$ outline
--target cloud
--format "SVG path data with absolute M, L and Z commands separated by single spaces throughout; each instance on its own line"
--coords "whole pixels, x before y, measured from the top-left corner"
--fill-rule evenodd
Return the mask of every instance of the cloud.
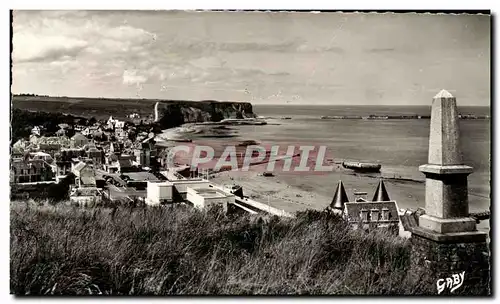
M 78 56 L 99 55 L 106 57 L 113 57 L 131 52 L 139 53 L 149 46 L 148 42 L 153 42 L 154 34 L 142 29 L 127 25 L 122 25 L 113 24 L 105 19 L 99 20 L 92 18 L 81 18 L 86 14 L 67 14 L 63 12 L 41 12 L 37 14 L 30 12 L 27 16 L 20 12 L 16 12 L 14 20 L 13 43 L 13 62 L 39 62 L 56 60 L 65 56 L 74 58 Z
M 137 86 L 144 83 L 148 80 L 145 76 L 141 75 L 138 75 L 138 71 L 134 70 L 125 70 L 123 73 L 122 79 L 124 84 L 129 85 L 137 85 Z
M 89 45 L 86 41 L 69 37 L 61 36 L 42 36 L 31 33 L 15 33 L 13 36 L 13 62 L 25 62 L 45 60 L 56 60 L 65 56 L 74 57 Z

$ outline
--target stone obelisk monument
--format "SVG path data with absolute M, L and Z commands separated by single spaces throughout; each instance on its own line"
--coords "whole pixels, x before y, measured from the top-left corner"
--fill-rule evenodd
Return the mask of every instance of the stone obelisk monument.
M 419 217 L 418 226 L 412 229 L 411 241 L 413 245 L 413 253 L 417 263 L 427 266 L 438 279 L 465 271 L 465 282 L 461 292 L 469 291 L 475 293 L 489 292 L 489 253 L 486 240 L 488 234 L 477 231 L 475 219 L 469 217 L 468 190 L 467 179 L 469 174 L 473 172 L 473 168 L 463 164 L 460 142 L 459 119 L 457 110 L 456 99 L 448 92 L 442 89 L 433 99 L 431 114 L 428 163 L 418 168 L 426 176 L 425 191 L 425 214 Z

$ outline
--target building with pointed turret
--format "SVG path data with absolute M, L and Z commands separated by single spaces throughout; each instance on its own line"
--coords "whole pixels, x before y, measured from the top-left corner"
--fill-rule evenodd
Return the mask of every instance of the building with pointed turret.
M 339 181 L 338 185 L 329 209 L 335 213 L 341 214 L 353 229 L 362 229 L 366 231 L 377 229 L 385 229 L 397 235 L 399 232 L 399 217 L 397 205 L 395 201 L 391 201 L 383 180 L 380 181 L 373 196 L 372 202 L 362 198 L 359 198 L 354 201 L 349 201 L 347 194 L 342 181 Z
M 329 210 L 336 214 L 342 215 L 344 211 L 345 203 L 349 202 L 349 198 L 348 197 L 342 181 L 339 181 L 331 203 L 329 206 Z
M 390 201 L 390 199 L 384 183 L 382 179 L 381 179 L 378 186 L 377 186 L 376 190 L 372 199 L 373 202 L 384 201 Z

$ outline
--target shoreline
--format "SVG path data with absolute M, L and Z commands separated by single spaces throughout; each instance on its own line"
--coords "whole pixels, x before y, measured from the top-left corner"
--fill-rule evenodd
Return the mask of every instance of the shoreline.
M 322 174 L 313 174 L 306 172 L 299 176 L 290 172 L 273 172 L 273 176 L 264 177 L 261 173 L 266 172 L 267 162 L 260 163 L 251 165 L 251 170 L 245 172 L 239 171 L 232 171 L 212 172 L 210 180 L 221 185 L 228 184 L 238 184 L 243 187 L 244 195 L 276 208 L 292 213 L 309 209 L 322 210 L 330 204 L 339 179 L 344 183 L 349 199 L 353 201 L 353 192 L 358 191 L 368 192 L 367 199 L 371 199 L 380 179 L 384 179 L 390 198 L 396 201 L 399 209 L 415 209 L 425 207 L 425 178 L 416 178 L 412 176 L 403 176 L 382 171 L 381 173 L 359 173 L 352 170 L 342 168 L 339 164 L 340 159 L 330 159 L 331 165 L 336 166 L 333 171 Z M 198 140 L 213 140 L 216 145 L 218 138 L 208 136 L 199 138 L 197 133 L 199 128 L 210 131 L 215 125 L 186 124 L 180 127 L 164 130 L 162 134 L 176 139 L 183 138 L 191 138 L 195 144 Z M 489 210 L 490 206 L 490 199 L 488 193 L 474 187 L 469 182 L 469 200 L 475 203 L 470 205 L 470 212 L 477 212 Z M 489 226 L 489 221 L 483 221 L 478 227 L 486 230 Z M 252 140 L 260 141 L 259 137 Z M 169 142 L 175 145 L 175 140 Z M 225 144 L 218 143 L 221 147 Z

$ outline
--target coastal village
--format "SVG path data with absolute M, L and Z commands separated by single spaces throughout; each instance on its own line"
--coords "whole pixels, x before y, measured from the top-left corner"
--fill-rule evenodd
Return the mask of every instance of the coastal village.
M 166 207 L 176 204 L 185 204 L 201 210 L 216 206 L 226 213 L 270 214 L 282 217 L 294 217 L 294 215 L 244 195 L 244 189 L 237 184 L 221 185 L 210 181 L 208 171 L 201 172 L 187 164 L 172 164 L 168 162 L 168 148 L 156 144 L 154 128 L 147 132 L 137 132 L 133 123 L 109 117 L 108 121 L 96 121 L 89 126 L 61 124 L 55 134 L 48 134 L 39 126 L 33 126 L 29 139 L 20 139 L 12 145 L 11 174 L 11 199 L 28 199 L 53 186 L 52 194 L 67 195 L 70 204 L 83 207 L 112 206 L 121 205 Z M 447 194 L 435 201 L 426 202 L 426 208 L 415 210 L 399 210 L 396 202 L 391 199 L 382 178 L 370 201 L 367 192 L 355 191 L 351 201 L 342 182 L 339 180 L 331 201 L 324 211 L 341 217 L 351 229 L 365 231 L 384 230 L 395 236 L 405 231 L 416 245 L 414 254 L 425 260 L 429 250 L 434 251 L 435 243 L 429 243 L 429 238 L 437 242 L 462 241 L 461 236 L 465 234 L 480 243 L 475 248 L 483 250 L 486 243 L 486 233 L 476 230 L 476 224 L 490 216 L 488 211 L 473 214 L 469 212 L 467 193 L 467 175 L 472 172 L 472 168 L 461 164 L 461 152 L 456 140 L 440 137 L 443 127 L 448 134 L 459 135 L 455 98 L 444 90 L 434 97 L 433 110 L 446 111 L 449 115 L 431 117 L 429 156 L 429 164 L 420 166 L 419 170 L 426 175 L 426 198 L 437 191 Z M 343 167 L 354 168 L 364 171 L 379 171 L 379 166 L 365 166 L 361 163 L 343 163 Z M 459 182 L 455 185 L 445 181 L 452 176 Z M 453 252 L 443 248 L 444 259 Z M 466 194 L 456 199 L 452 197 L 454 192 Z M 71 127 L 74 133 L 72 137 L 65 136 Z M 486 262 L 477 260 L 485 267 Z M 136 113 L 128 116 L 138 118 Z M 434 263 L 441 263 L 440 257 Z
M 92 121 L 91 125 L 72 124 L 60 124 L 58 130 L 53 133 L 48 132 L 41 126 L 33 126 L 29 138 L 21 138 L 12 145 L 11 158 L 11 195 L 13 199 L 23 199 L 38 198 L 52 199 L 50 194 L 42 190 L 58 185 L 62 185 L 52 190 L 71 204 L 86 207 L 126 205 L 142 206 L 171 206 L 175 204 L 187 204 L 195 208 L 204 209 L 213 205 L 219 205 L 226 213 L 245 212 L 253 214 L 264 213 L 288 217 L 294 216 L 290 213 L 244 195 L 242 186 L 233 183 L 221 185 L 209 180 L 210 173 L 192 167 L 188 164 L 168 164 L 168 147 L 157 144 L 156 138 L 157 130 L 149 123 L 153 120 L 148 116 L 145 124 L 141 121 L 141 132 L 134 122 L 142 118 L 138 113 L 127 114 L 126 121 L 110 117 L 103 121 Z M 344 218 L 353 229 L 373 230 L 383 228 L 396 235 L 403 229 L 407 231 L 416 226 L 422 210 L 415 211 L 399 210 L 396 202 L 392 200 L 381 178 L 371 200 L 367 198 L 368 192 L 354 192 L 354 199 L 350 201 L 342 181 L 339 181 L 330 204 L 326 210 Z M 381 164 L 373 164 L 342 162 L 344 168 L 365 172 L 378 172 Z M 239 124 L 261 122 L 251 118 L 246 122 L 235 119 L 224 119 Z M 488 218 L 488 214 L 478 214 L 476 219 Z M 158 121 L 158 114 L 155 110 L 154 121 Z M 262 176 L 273 176 L 268 172 L 264 172 Z
M 293 218 L 292 214 L 245 196 L 242 187 L 236 184 L 220 185 L 210 181 L 208 172 L 203 172 L 184 164 L 177 164 L 173 167 L 167 164 L 168 147 L 156 143 L 154 128 L 150 128 L 150 132 L 138 132 L 134 122 L 141 118 L 138 113 L 130 113 L 124 121 L 110 116 L 106 121 L 96 121 L 91 125 L 61 124 L 55 133 L 46 132 L 42 126 L 33 126 L 29 139 L 21 138 L 12 145 L 11 180 L 13 198 L 30 199 L 42 193 L 41 189 L 60 184 L 66 186 L 55 189 L 67 192 L 68 203 L 79 206 L 90 207 L 103 205 L 168 206 L 175 204 L 188 204 L 195 208 L 203 209 L 213 205 L 220 205 L 226 213 L 244 212 L 253 214 L 266 213 Z M 382 179 L 371 201 L 364 195 L 357 193 L 354 200 L 350 202 L 343 185 L 340 181 L 328 210 L 343 215 L 353 228 L 370 229 L 384 227 L 397 234 L 400 222 L 396 202 L 390 200 Z M 256 123 L 250 118 L 248 123 Z M 68 138 L 67 133 L 75 134 Z M 264 176 L 271 175 L 265 171 Z
M 111 116 L 106 120 L 89 120 L 83 125 L 81 119 L 75 117 L 74 124 L 60 123 L 56 132 L 50 132 L 39 125 L 32 126 L 30 138 L 21 138 L 12 145 L 11 156 L 11 199 L 44 199 L 52 200 L 56 197 L 73 205 L 87 207 L 127 205 L 132 206 L 172 206 L 176 204 L 186 204 L 201 210 L 214 205 L 221 207 L 226 213 L 268 214 L 287 217 L 295 217 L 291 213 L 259 201 L 253 195 L 245 196 L 243 186 L 236 183 L 219 184 L 209 178 L 215 172 L 193 167 L 188 163 L 169 163 L 169 148 L 157 140 L 157 134 L 162 131 L 154 124 L 160 120 L 157 102 L 152 116 L 142 118 L 138 113 L 129 113 L 121 120 Z M 370 230 L 384 229 L 395 235 L 408 236 L 411 229 L 418 226 L 418 218 L 426 212 L 422 209 L 412 210 L 398 209 L 397 203 L 391 198 L 381 177 L 372 199 L 368 199 L 368 193 L 355 190 L 353 200 L 349 198 L 343 183 L 339 181 L 326 211 L 339 215 L 354 229 Z M 381 164 L 343 161 L 341 167 L 361 173 L 380 172 Z M 224 118 L 218 124 L 250 124 L 259 125 L 266 124 L 266 120 L 251 118 Z M 489 212 L 470 214 L 477 222 L 489 218 Z M 274 176 L 271 172 L 263 172 L 262 177 Z M 245 141 L 243 146 L 257 144 L 253 141 Z M 185 141 L 186 139 L 166 138 L 170 141 Z M 464 119 L 461 114 L 455 119 Z M 215 123 L 202 123 L 206 125 Z

